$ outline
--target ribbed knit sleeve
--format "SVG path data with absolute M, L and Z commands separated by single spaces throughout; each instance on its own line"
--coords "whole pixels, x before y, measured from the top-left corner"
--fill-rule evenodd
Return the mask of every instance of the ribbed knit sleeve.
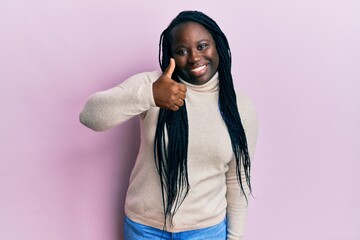
M 234 158 L 229 164 L 229 169 L 226 174 L 227 194 L 226 192 L 227 204 L 227 240 L 241 240 L 243 236 L 247 212 L 247 204 L 245 196 L 242 192 L 240 188 L 237 180 L 236 169 L 236 163 Z M 258 125 L 255 110 L 251 102 L 243 94 L 237 93 L 237 101 L 240 115 L 245 131 L 247 139 L 250 157 L 251 161 L 252 161 L 254 155 L 257 137 L 258 129 Z M 241 175 L 242 181 L 244 183 L 245 190 L 248 196 L 248 200 L 250 200 L 249 191 L 246 185 L 245 174 L 242 170 Z
M 152 85 L 155 80 L 160 76 L 161 72 L 149 72 L 137 74 L 129 78 L 119 85 L 107 90 L 98 92 L 90 96 L 80 114 L 80 122 L 86 126 L 96 131 L 103 131 L 118 125 L 135 116 L 143 113 L 152 107 L 156 106 L 153 98 Z

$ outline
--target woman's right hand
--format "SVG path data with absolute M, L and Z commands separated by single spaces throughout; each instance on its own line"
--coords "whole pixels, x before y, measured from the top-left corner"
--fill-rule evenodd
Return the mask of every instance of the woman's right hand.
M 178 111 L 180 107 L 184 105 L 184 100 L 186 96 L 186 92 L 187 90 L 185 85 L 177 82 L 171 79 L 171 77 L 175 69 L 175 60 L 171 57 L 169 67 L 165 71 L 153 84 L 153 95 L 156 106 L 174 111 Z

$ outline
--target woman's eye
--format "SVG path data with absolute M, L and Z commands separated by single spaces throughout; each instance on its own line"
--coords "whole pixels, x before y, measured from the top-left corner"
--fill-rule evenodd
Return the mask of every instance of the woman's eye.
M 208 45 L 204 43 L 205 44 L 201 44 L 198 46 L 198 50 L 202 50 L 206 48 Z
M 181 55 L 182 56 L 187 54 L 188 52 L 188 51 L 184 49 L 181 49 L 176 52 L 177 55 Z

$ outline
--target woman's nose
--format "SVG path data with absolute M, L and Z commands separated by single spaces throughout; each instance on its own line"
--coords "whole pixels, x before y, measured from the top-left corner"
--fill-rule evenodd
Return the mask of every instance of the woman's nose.
M 193 51 L 191 51 L 189 55 L 188 62 L 191 63 L 195 63 L 201 59 L 201 56 L 197 50 Z

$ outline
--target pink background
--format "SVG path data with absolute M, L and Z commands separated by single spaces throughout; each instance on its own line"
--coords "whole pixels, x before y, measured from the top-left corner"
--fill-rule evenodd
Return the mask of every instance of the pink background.
M 114 86 L 134 73 L 159 69 L 157 61 L 158 39 L 161 32 L 179 11 L 187 9 L 198 9 L 213 17 L 227 35 L 233 51 L 233 72 L 236 86 L 253 99 L 257 109 L 260 125 L 257 150 L 253 165 L 253 183 L 255 199 L 251 201 L 244 240 L 360 240 L 360 234 L 360 64 L 360 1 L 321 0 L 275 1 L 176 1 L 23 0 L 1 0 L 0 5 L 0 205 L 0 239 L 9 240 L 77 240 L 122 239 L 121 235 L 124 199 L 129 175 L 137 153 L 139 131 L 137 118 L 107 132 L 96 133 L 79 124 L 78 115 L 90 93 Z

